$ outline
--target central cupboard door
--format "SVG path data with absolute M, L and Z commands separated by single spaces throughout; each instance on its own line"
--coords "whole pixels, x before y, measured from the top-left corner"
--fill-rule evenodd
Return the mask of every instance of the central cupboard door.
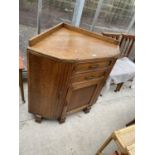
M 97 80 L 93 80 L 86 82 L 73 83 L 71 87 L 69 89 L 66 100 L 67 100 L 67 112 L 80 108 L 81 109 L 87 107 L 90 103 L 90 105 L 94 103 L 93 102 L 94 98 L 96 98 L 97 93 L 103 79 L 104 78 L 101 78 Z

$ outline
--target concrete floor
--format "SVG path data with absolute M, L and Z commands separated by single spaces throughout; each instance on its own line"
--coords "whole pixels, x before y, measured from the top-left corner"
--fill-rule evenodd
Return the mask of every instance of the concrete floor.
M 98 148 L 111 133 L 113 131 L 120 128 L 124 127 L 126 123 L 133 119 L 135 114 L 134 107 L 134 89 L 130 89 L 129 86 L 130 83 L 126 83 L 122 90 L 117 93 L 113 92 L 114 86 L 112 86 L 110 90 L 103 95 L 105 96 L 100 97 L 95 105 L 91 109 L 90 113 L 86 114 L 82 112 L 76 113 L 67 117 L 65 124 L 60 124 L 56 121 L 50 120 L 43 120 L 41 124 L 35 122 L 32 114 L 28 113 L 27 92 L 27 83 L 25 83 L 24 86 L 25 91 L 26 103 L 22 104 L 20 97 L 20 155 L 94 155 Z M 112 151 L 116 149 L 116 147 L 113 142 L 105 151 L 105 155 L 109 155 Z

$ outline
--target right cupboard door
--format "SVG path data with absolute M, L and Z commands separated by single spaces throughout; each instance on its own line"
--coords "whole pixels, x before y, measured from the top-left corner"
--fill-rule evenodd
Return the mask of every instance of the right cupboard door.
M 97 80 L 93 80 L 86 82 L 73 83 L 71 87 L 69 88 L 69 92 L 68 90 L 66 101 L 67 99 L 67 112 L 69 112 L 78 109 L 76 110 L 80 109 L 79 110 L 84 108 L 92 104 L 93 104 L 94 99 L 98 96 L 95 95 L 97 95 L 101 85 L 102 82 L 103 84 L 103 77 L 101 80 L 101 78 Z

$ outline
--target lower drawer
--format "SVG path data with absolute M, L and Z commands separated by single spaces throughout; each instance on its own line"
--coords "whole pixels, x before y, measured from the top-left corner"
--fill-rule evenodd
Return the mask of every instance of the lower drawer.
M 73 75 L 71 82 L 72 80 L 72 83 L 79 82 L 88 81 L 96 79 L 101 78 L 103 77 L 104 79 L 105 74 L 106 76 L 107 71 L 102 71 L 98 72 L 93 72 L 81 74 L 76 75 L 76 73 L 74 77 Z

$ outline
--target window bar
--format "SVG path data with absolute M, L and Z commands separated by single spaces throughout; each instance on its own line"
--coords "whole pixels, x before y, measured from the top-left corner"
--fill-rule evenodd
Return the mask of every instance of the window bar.
M 41 25 L 40 20 L 41 22 L 41 18 L 42 6 L 42 0 L 38 0 L 38 6 L 37 19 L 37 33 L 40 34 L 40 30 L 41 26 L 39 25 Z
M 76 0 L 74 11 L 73 17 L 72 20 L 72 24 L 75 26 L 79 27 L 80 23 L 83 10 L 84 6 L 85 0 Z
M 132 19 L 127 29 L 127 33 L 129 33 L 135 22 L 135 15 L 133 15 Z
M 97 21 L 98 17 L 100 13 L 100 11 L 102 7 L 103 0 L 99 0 L 95 14 L 95 15 L 93 19 L 92 26 L 91 24 L 90 30 L 93 31 L 94 29 L 94 27 Z

